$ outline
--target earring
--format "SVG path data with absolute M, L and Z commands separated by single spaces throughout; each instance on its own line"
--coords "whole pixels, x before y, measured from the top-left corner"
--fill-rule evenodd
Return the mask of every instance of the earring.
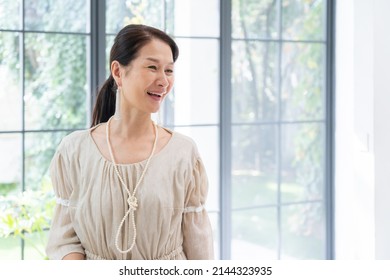
M 116 120 L 120 120 L 121 118 L 120 104 L 121 102 L 121 91 L 118 86 L 116 92 L 116 97 L 115 110 L 114 119 Z

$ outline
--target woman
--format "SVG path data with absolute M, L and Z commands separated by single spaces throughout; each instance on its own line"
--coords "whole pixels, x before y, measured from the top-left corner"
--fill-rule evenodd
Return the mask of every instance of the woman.
M 162 102 L 173 86 L 174 80 L 174 64 L 178 56 L 178 48 L 174 41 L 162 31 L 145 25 L 128 25 L 121 30 L 116 37 L 110 55 L 111 74 L 99 92 L 93 114 L 93 121 L 91 129 L 72 133 L 64 138 L 58 148 L 51 165 L 51 173 L 54 191 L 57 197 L 57 204 L 47 246 L 47 254 L 50 259 L 213 259 L 212 231 L 207 213 L 204 208 L 208 188 L 205 170 L 195 144 L 190 138 L 157 125 L 151 119 L 151 114 L 158 111 Z

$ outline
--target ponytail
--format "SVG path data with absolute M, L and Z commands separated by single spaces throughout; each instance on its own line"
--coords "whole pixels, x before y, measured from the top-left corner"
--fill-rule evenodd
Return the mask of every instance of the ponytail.
M 96 101 L 92 117 L 92 122 L 91 127 L 95 126 L 100 123 L 107 122 L 110 117 L 114 115 L 115 111 L 115 107 L 116 97 L 115 93 L 116 87 L 114 78 L 110 75 L 98 92 Z

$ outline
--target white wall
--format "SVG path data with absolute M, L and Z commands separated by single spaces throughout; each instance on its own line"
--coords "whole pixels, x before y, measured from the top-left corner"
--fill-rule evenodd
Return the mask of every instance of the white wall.
M 390 95 L 386 91 L 389 87 L 386 82 L 390 80 L 390 71 L 388 71 L 390 48 L 389 44 L 390 32 L 386 32 L 386 28 L 390 26 L 390 17 L 384 13 L 390 10 L 390 1 L 384 0 L 342 0 L 336 2 L 336 125 L 335 133 L 336 149 L 335 184 L 335 241 L 336 259 L 390 259 L 390 230 L 386 215 L 390 217 L 390 194 L 388 188 L 390 176 L 386 177 L 386 173 L 390 174 L 389 160 L 390 138 L 386 123 L 390 116 Z
M 375 48 L 374 55 L 374 89 L 375 95 L 374 104 L 375 160 L 375 231 L 375 236 L 376 240 L 375 253 L 376 259 L 390 259 L 390 68 L 390 34 L 389 30 L 390 26 L 390 1 L 386 0 L 374 0 L 374 10 L 375 14 L 374 21 L 374 44 Z

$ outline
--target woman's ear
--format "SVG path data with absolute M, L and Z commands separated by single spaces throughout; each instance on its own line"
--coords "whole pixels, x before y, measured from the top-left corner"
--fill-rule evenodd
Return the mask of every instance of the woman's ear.
M 111 63 L 111 71 L 112 75 L 115 80 L 118 87 L 121 87 L 121 66 L 119 62 L 115 60 Z

